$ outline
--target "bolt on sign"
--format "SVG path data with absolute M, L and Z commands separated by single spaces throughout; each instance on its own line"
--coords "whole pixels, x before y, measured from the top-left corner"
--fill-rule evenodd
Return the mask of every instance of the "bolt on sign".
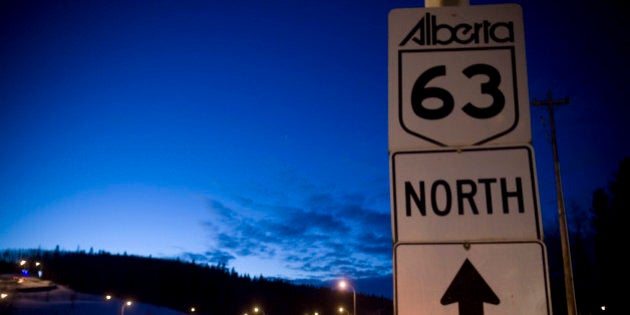
M 405 150 L 439 147 L 530 143 L 531 135 L 524 35 L 521 7 L 515 4 L 481 5 L 476 6 L 393 9 L 389 15 L 389 152 Z

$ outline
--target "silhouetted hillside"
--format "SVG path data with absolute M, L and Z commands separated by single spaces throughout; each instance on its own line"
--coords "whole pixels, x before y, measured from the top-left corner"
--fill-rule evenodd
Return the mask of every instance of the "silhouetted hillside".
M 195 306 L 198 314 L 219 314 L 223 315 L 251 313 L 254 306 L 262 307 L 266 315 L 312 314 L 330 314 L 337 313 L 339 305 L 352 310 L 352 294 L 332 289 L 303 285 L 295 285 L 283 280 L 238 275 L 234 270 L 228 270 L 223 266 L 203 266 L 188 262 L 123 255 L 114 255 L 104 252 L 97 253 L 48 251 L 31 250 L 29 251 L 4 251 L 0 265 L 0 271 L 4 273 L 16 273 L 21 271 L 16 262 L 20 259 L 39 262 L 43 269 L 42 277 L 80 292 L 103 295 L 108 294 L 122 298 L 131 298 L 135 300 L 187 312 L 191 306 Z M 381 315 L 393 314 L 393 302 L 386 298 L 357 294 L 357 313 L 364 315 L 376 314 Z M 27 266 L 31 276 L 36 276 L 38 268 L 32 263 Z

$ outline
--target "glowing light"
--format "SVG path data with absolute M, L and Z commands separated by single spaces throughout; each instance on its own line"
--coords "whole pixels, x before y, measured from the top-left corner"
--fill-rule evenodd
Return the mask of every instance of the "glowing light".
M 353 315 L 357 315 L 356 312 L 356 291 L 354 287 L 355 286 L 353 286 L 345 280 L 340 280 L 338 283 L 339 288 L 344 289 L 348 288 L 349 286 L 352 290 L 353 296 Z
M 339 288 L 344 289 L 347 287 L 347 284 L 345 280 L 341 280 L 338 284 Z
M 120 314 L 123 315 L 124 315 L 125 308 L 132 305 L 132 301 L 131 300 L 127 300 L 121 307 Z

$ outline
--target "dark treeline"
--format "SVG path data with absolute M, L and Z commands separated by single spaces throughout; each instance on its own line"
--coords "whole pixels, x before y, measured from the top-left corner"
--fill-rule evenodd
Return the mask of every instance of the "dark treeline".
M 337 313 L 338 306 L 352 309 L 352 294 L 344 291 L 306 285 L 296 285 L 283 280 L 243 276 L 220 265 L 214 266 L 204 266 L 189 262 L 124 255 L 114 255 L 104 252 L 95 253 L 33 250 L 11 251 L 6 250 L 3 254 L 2 272 L 18 272 L 15 256 L 40 261 L 44 267 L 43 278 L 68 287 L 79 292 L 101 295 L 110 294 L 115 297 L 166 307 L 188 313 L 191 306 L 196 306 L 196 314 L 241 315 L 245 313 L 252 314 L 253 306 L 260 306 L 267 315 L 299 314 L 312 314 L 316 312 L 327 314 Z M 357 293 L 357 312 L 363 314 L 393 315 L 393 303 L 390 299 Z
M 622 279 L 625 256 L 621 242 L 622 238 L 622 230 L 626 228 L 627 217 L 630 210 L 630 158 L 625 158 L 620 162 L 617 170 L 606 188 L 597 189 L 594 193 L 591 206 L 586 210 L 575 204 L 569 202 L 566 211 L 571 249 L 571 257 L 575 298 L 578 314 L 588 315 L 603 314 L 610 315 L 627 314 L 627 308 L 622 304 L 625 284 Z M 567 303 L 565 291 L 562 255 L 559 232 L 554 232 L 546 228 L 545 243 L 547 247 L 553 309 L 553 315 L 567 314 Z M 606 306 L 605 311 L 600 308 Z

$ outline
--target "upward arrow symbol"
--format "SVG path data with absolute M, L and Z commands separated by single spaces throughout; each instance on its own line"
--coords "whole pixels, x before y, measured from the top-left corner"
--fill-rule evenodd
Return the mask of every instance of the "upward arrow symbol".
M 447 305 L 453 303 L 459 303 L 459 315 L 483 315 L 483 304 L 484 302 L 496 305 L 500 304 L 500 300 L 468 259 L 467 258 L 439 302 L 443 305 Z

